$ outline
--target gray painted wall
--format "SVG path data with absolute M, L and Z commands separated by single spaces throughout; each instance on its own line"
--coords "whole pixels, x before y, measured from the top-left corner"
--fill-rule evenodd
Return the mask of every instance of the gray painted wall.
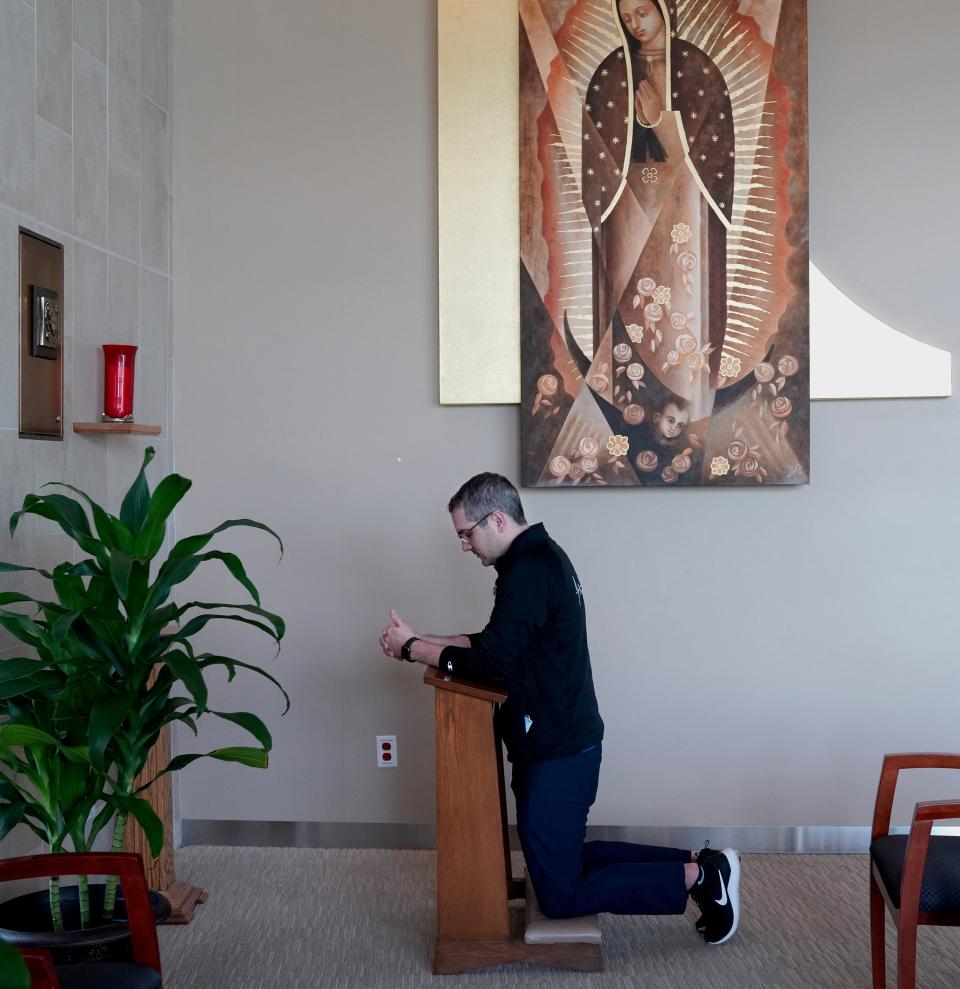
M 268 6 L 251 0 L 175 3 L 176 377 L 177 467 L 197 484 L 177 519 L 179 535 L 243 514 L 276 524 L 288 542 L 281 565 L 266 540 L 244 536 L 228 541 L 248 558 L 267 605 L 285 614 L 290 631 L 276 667 L 294 697 L 294 709 L 281 720 L 275 695 L 250 680 L 217 695 L 217 703 L 266 712 L 276 738 L 269 772 L 199 764 L 182 775 L 184 818 L 428 823 L 433 817 L 432 697 L 414 669 L 379 657 L 375 634 L 392 605 L 423 631 L 463 631 L 481 627 L 490 608 L 491 574 L 459 552 L 443 506 L 462 479 L 483 468 L 517 474 L 518 416 L 511 407 L 440 408 L 436 396 L 435 8 L 431 0 L 404 3 L 291 0 Z M 605 768 L 593 823 L 617 825 L 862 825 L 869 822 L 880 757 L 887 750 L 957 748 L 958 628 L 955 587 L 958 405 L 948 400 L 816 404 L 813 413 L 813 484 L 800 490 L 524 491 L 526 507 L 570 552 L 586 589 L 597 690 L 607 726 Z M 810 0 L 812 255 L 831 279 L 876 315 L 932 344 L 951 349 L 956 337 L 956 209 L 951 181 L 960 140 L 951 122 L 958 89 L 952 57 L 960 10 L 951 0 L 929 0 L 913 18 L 894 0 L 860 4 Z M 269 659 L 270 649 L 244 633 L 220 630 L 209 643 L 252 660 Z M 389 772 L 374 768 L 374 734 L 399 735 L 399 767 Z M 216 575 L 195 583 L 197 596 L 226 592 Z M 236 738 L 227 732 L 206 731 L 204 746 Z
M 102 410 L 102 343 L 138 343 L 135 414 L 138 421 L 160 424 L 163 433 L 150 441 L 157 449 L 157 477 L 169 468 L 171 448 L 171 247 L 172 193 L 170 125 L 170 0 L 0 0 L 0 560 L 49 567 L 72 557 L 75 546 L 52 522 L 27 518 L 11 541 L 6 522 L 29 491 L 50 480 L 70 482 L 118 511 L 120 498 L 137 473 L 146 441 L 130 437 L 93 437 L 72 433 L 73 420 L 94 421 Z M 64 244 L 64 442 L 23 440 L 18 437 L 18 352 L 19 344 L 18 229 L 21 225 Z M 11 855 L 33 848 L 34 836 L 20 828 L 0 845 L 0 854 Z M 35 594 L 45 593 L 45 582 L 1 577 L 0 589 L 20 588 Z M 0 658 L 23 653 L 9 635 L 0 630 Z

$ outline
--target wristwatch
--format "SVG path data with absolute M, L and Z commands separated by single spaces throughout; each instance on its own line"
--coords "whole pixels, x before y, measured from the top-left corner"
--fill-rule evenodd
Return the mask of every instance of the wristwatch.
M 412 659 L 410 650 L 413 643 L 417 641 L 420 641 L 418 637 L 412 636 L 402 645 L 400 654 L 402 659 L 408 662 L 416 662 Z

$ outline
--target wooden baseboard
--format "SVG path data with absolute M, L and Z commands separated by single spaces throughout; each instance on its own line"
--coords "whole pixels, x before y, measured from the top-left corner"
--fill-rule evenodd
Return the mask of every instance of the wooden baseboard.
M 194 910 L 197 905 L 205 903 L 207 899 L 207 892 L 197 887 L 175 880 L 169 888 L 160 892 L 170 901 L 172 909 L 171 915 L 165 923 L 172 925 L 180 925 L 190 923 L 193 917 Z
M 454 974 L 469 970 L 497 965 L 522 963 L 589 971 L 599 971 L 603 969 L 601 944 L 527 944 L 521 939 L 498 941 L 444 941 L 437 939 L 435 950 L 433 972 L 439 975 Z

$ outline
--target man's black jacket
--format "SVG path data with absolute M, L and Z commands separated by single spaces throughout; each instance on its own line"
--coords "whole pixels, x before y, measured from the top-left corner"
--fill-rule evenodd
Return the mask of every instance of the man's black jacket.
M 549 536 L 541 523 L 520 532 L 496 563 L 495 607 L 483 632 L 469 636 L 470 647 L 448 646 L 440 653 L 440 671 L 474 681 L 507 687 L 507 700 L 497 713 L 497 724 L 513 763 L 529 763 L 573 754 L 602 740 L 604 726 L 599 714 L 588 651 L 583 591 L 568 556 Z

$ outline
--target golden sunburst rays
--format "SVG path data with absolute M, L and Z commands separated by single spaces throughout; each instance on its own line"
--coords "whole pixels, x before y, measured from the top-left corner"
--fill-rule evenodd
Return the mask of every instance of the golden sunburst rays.
M 677 0 L 677 36 L 701 49 L 717 66 L 722 75 L 731 104 L 734 127 L 734 190 L 727 248 L 727 321 L 721 355 L 736 357 L 749 364 L 761 358 L 767 336 L 775 293 L 772 284 L 777 202 L 772 179 L 774 171 L 773 136 L 777 110 L 775 102 L 766 99 L 772 50 L 759 42 L 734 11 L 736 5 L 729 0 Z

